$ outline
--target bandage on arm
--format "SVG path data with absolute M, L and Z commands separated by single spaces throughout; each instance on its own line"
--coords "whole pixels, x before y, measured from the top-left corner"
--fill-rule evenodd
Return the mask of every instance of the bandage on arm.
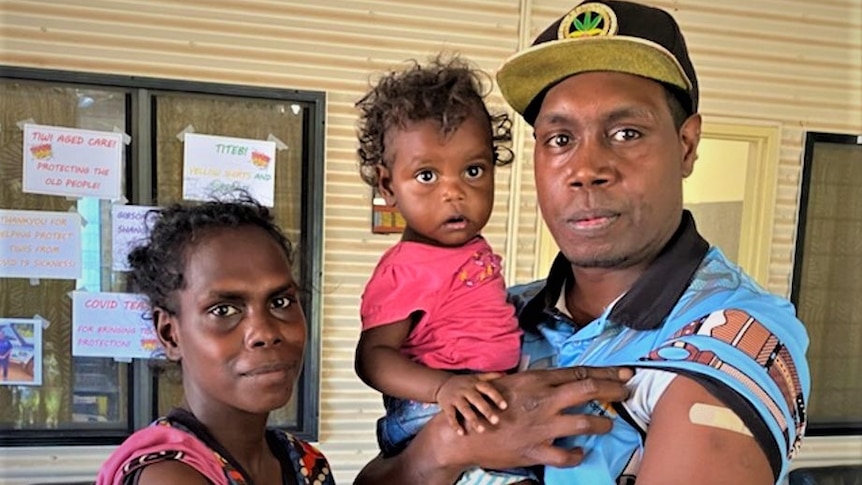
M 715 485 L 733 483 L 752 485 L 776 484 L 777 478 L 763 449 L 752 435 L 736 431 L 730 431 L 715 424 L 733 423 L 734 419 L 724 420 L 728 416 L 720 410 L 725 410 L 733 416 L 739 415 L 699 383 L 685 376 L 678 375 L 667 389 L 653 411 L 651 423 L 645 441 L 643 459 L 637 474 L 638 485 Z M 709 424 L 705 425 L 694 422 L 689 415 L 693 407 L 695 418 Z M 702 407 L 697 404 L 711 406 Z
M 743 434 L 749 436 L 753 435 L 736 413 L 726 407 L 697 402 L 690 407 L 688 417 L 693 424 L 723 429 Z

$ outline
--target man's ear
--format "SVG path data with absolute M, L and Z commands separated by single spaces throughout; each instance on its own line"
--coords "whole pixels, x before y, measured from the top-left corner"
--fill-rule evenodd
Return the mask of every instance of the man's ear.
M 695 113 L 685 121 L 679 132 L 679 137 L 682 150 L 682 170 L 683 178 L 687 178 L 693 172 L 694 164 L 698 157 L 697 151 L 701 137 L 702 121 L 700 114 Z
M 391 170 L 386 166 L 382 164 L 376 166 L 377 170 L 377 180 L 378 178 L 377 190 L 384 199 L 388 206 L 393 207 L 396 205 L 396 198 L 392 188 L 392 177 Z
M 173 361 L 179 361 L 181 358 L 181 354 L 178 337 L 178 329 L 175 317 L 172 313 L 162 308 L 156 307 L 152 312 L 155 322 L 156 334 L 165 351 L 167 359 Z

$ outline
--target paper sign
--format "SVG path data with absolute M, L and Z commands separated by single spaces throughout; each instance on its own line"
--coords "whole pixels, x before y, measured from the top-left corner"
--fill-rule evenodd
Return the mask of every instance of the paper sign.
M 148 212 L 158 208 L 150 206 L 118 205 L 113 205 L 112 210 L 112 271 L 129 271 L 128 254 L 136 246 L 146 241 L 149 234 L 149 228 L 146 224 L 145 218 Z
M 208 200 L 225 194 L 229 194 L 236 189 L 244 189 L 261 204 L 272 207 L 274 203 L 275 169 L 276 143 L 271 141 L 232 138 L 190 133 L 184 133 L 184 169 L 183 198 L 189 200 Z
M 42 328 L 41 321 L 36 319 L 26 319 L 0 318 L 0 385 L 28 385 L 37 386 L 42 384 Z
M 30 124 L 25 124 L 24 129 L 23 158 L 23 192 L 32 193 L 111 199 L 115 200 L 121 198 L 121 185 L 123 134 Z
M 0 210 L 0 277 L 76 279 L 81 277 L 81 219 L 79 213 L 67 212 Z
M 73 306 L 72 311 L 72 356 L 108 357 L 121 359 L 128 358 L 150 358 L 160 353 L 160 346 L 155 333 L 148 303 L 142 295 L 126 293 L 96 293 L 76 291 L 72 293 Z

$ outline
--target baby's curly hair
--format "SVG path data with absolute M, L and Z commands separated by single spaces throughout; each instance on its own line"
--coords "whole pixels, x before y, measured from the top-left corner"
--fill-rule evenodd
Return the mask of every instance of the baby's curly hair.
M 131 291 L 142 294 L 147 297 L 152 308 L 159 307 L 172 314 L 176 313 L 173 300 L 174 292 L 183 288 L 185 284 L 184 275 L 189 251 L 208 236 L 220 229 L 247 226 L 257 226 L 267 232 L 283 250 L 289 262 L 293 263 L 293 246 L 275 222 L 272 214 L 268 208 L 260 204 L 245 191 L 240 191 L 238 195 L 230 198 L 213 200 L 197 204 L 185 202 L 172 204 L 166 207 L 149 211 L 145 219 L 147 225 L 151 228 L 149 237 L 146 243 L 133 249 L 127 257 L 131 270 L 128 282 Z
M 410 122 L 432 120 L 438 123 L 444 136 L 452 133 L 470 116 L 478 116 L 487 120 L 494 156 L 495 165 L 500 166 L 512 162 L 512 151 L 507 145 L 511 140 L 511 120 L 506 113 L 491 115 L 483 101 L 490 91 L 490 76 L 472 66 L 466 61 L 456 56 L 448 60 L 439 55 L 423 66 L 413 59 L 407 69 L 386 73 L 368 93 L 355 104 L 360 113 L 357 129 L 359 144 L 360 173 L 363 180 L 371 186 L 378 184 L 377 166 L 385 165 L 384 154 L 384 137 L 387 130 L 392 127 L 404 128 Z

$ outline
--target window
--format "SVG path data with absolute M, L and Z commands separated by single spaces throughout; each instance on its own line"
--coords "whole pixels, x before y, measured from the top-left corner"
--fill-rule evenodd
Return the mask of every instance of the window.
M 808 410 L 810 435 L 862 434 L 862 310 L 862 179 L 862 137 L 808 132 L 806 140 L 799 222 L 791 298 L 808 330 L 810 339 L 808 355 L 811 369 L 812 389 Z
M 81 231 L 81 276 L 77 279 L 40 279 L 24 277 L 0 277 L 0 330 L 13 345 L 7 378 L 0 380 L 0 446 L 114 444 L 178 403 L 182 391 L 177 378 L 144 360 L 125 362 L 109 358 L 72 356 L 72 291 L 126 292 L 126 274 L 112 269 L 112 206 L 116 203 L 163 205 L 182 200 L 184 132 L 257 140 L 276 140 L 275 191 L 273 209 L 277 220 L 297 249 L 295 275 L 307 291 L 303 303 L 310 327 L 306 363 L 290 404 L 270 415 L 271 424 L 287 428 L 304 439 L 317 440 L 320 303 L 319 295 L 321 264 L 324 94 L 320 93 L 165 80 L 83 74 L 4 67 L 0 87 L 0 211 L 78 212 L 84 222 Z M 122 201 L 85 197 L 77 198 L 24 192 L 22 184 L 23 123 L 101 131 L 126 133 L 129 137 L 123 150 Z M 42 385 L 31 385 L 25 377 L 40 374 Z

